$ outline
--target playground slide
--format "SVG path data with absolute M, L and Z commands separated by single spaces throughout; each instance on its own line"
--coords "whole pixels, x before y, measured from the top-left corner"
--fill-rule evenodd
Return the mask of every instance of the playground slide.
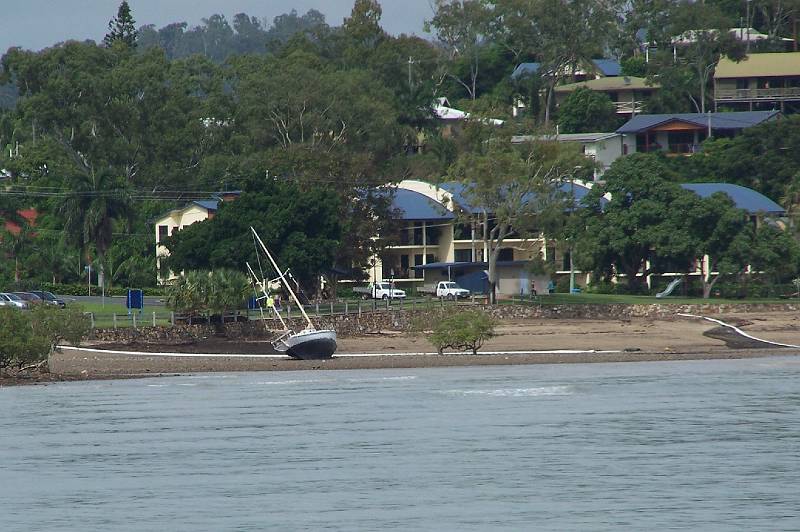
M 683 278 L 679 277 L 669 283 L 669 284 L 663 291 L 656 294 L 656 298 L 662 298 L 671 294 L 674 289 L 679 285 Z

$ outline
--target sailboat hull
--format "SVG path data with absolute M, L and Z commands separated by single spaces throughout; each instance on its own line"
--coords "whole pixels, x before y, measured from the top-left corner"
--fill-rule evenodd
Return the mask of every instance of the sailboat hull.
M 322 359 L 331 358 L 337 347 L 336 336 L 335 331 L 329 330 L 315 330 L 311 331 L 305 330 L 285 337 L 280 340 L 281 345 L 275 347 L 294 358 L 303 359 Z

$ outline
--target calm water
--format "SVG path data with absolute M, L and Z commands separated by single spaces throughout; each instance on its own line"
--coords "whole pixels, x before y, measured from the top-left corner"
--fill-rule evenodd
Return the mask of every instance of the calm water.
M 224 374 L 0 389 L 0 529 L 5 530 L 368 530 L 800 530 L 800 357 L 761 360 L 329 372 Z

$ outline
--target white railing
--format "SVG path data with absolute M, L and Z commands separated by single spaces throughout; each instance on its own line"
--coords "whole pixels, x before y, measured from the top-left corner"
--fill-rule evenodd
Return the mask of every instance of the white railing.
M 715 100 L 720 101 L 745 101 L 768 100 L 782 100 L 795 99 L 800 100 L 800 87 L 787 87 L 783 88 L 745 89 L 717 89 L 715 92 Z
M 614 102 L 617 114 L 628 114 L 632 115 L 637 114 L 641 114 L 644 110 L 644 101 L 622 101 L 620 102 Z

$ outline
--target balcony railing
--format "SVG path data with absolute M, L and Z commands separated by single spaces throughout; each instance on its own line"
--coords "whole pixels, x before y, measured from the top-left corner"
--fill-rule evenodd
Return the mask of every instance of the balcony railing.
M 769 101 L 792 100 L 800 100 L 800 87 L 786 87 L 782 88 L 746 89 L 716 89 L 715 94 L 715 100 L 720 101 Z
M 667 154 L 690 154 L 699 152 L 701 148 L 700 144 L 688 143 L 671 143 L 665 148 L 662 144 L 653 143 L 651 144 L 641 144 L 637 145 L 637 152 L 655 152 L 662 151 Z
M 644 112 L 644 101 L 622 101 L 620 102 L 614 102 L 617 114 L 626 114 L 631 115 L 636 114 L 640 114 Z

